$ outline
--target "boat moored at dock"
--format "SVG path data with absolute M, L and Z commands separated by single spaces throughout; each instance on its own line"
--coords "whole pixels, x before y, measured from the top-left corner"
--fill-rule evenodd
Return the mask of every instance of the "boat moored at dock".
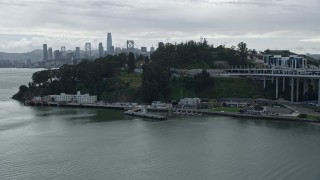
M 127 115 L 134 117 L 139 117 L 151 119 L 158 120 L 164 120 L 168 119 L 164 116 L 155 114 L 151 114 L 147 113 L 147 110 L 143 107 L 141 106 L 140 108 L 139 106 L 135 108 L 134 109 L 125 111 L 124 114 Z

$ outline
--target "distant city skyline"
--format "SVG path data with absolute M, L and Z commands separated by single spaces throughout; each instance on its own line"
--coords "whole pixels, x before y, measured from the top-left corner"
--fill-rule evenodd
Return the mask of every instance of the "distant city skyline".
M 301 1 L 297 0 L 271 0 L 267 1 L 261 0 L 173 0 L 153 1 L 139 0 L 133 3 L 128 0 L 115 1 L 111 0 L 92 1 L 78 0 L 53 1 L 47 0 L 14 0 L 8 1 L 0 0 L 0 16 L 6 17 L 10 14 L 10 18 L 4 18 L 0 22 L 0 52 L 27 52 L 37 49 L 42 49 L 42 45 L 46 44 L 54 49 L 58 49 L 62 46 L 72 49 L 79 47 L 83 50 L 85 42 L 90 42 L 94 49 L 98 49 L 98 42 L 105 44 L 107 32 L 112 32 L 113 42 L 113 47 L 124 47 L 126 40 L 132 39 L 141 47 L 156 47 L 158 42 L 180 43 L 190 40 L 199 41 L 201 36 L 207 39 L 209 44 L 218 45 L 235 46 L 240 42 L 245 42 L 250 49 L 262 50 L 271 49 L 284 49 L 299 53 L 320 53 L 320 25 L 317 21 L 317 17 L 320 17 L 320 1 L 316 0 Z

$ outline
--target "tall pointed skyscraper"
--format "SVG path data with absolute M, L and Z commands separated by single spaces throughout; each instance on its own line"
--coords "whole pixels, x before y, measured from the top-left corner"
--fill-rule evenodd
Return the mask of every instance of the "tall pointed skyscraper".
M 107 50 L 107 54 L 111 54 L 112 52 L 112 38 L 111 33 L 108 33 L 107 36 L 107 44 L 106 48 Z
M 48 55 L 47 44 L 43 44 L 43 61 L 47 61 L 48 59 Z

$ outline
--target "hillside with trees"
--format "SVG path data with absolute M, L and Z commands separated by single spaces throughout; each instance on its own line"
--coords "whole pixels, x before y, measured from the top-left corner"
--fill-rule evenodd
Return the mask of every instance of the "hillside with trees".
M 208 45 L 206 39 L 202 42 L 198 42 L 190 41 L 186 43 L 174 44 L 168 44 L 159 43 L 159 47 L 155 52 L 151 54 L 151 58 L 140 55 L 136 56 L 132 53 L 126 54 L 124 53 L 112 56 L 111 55 L 91 61 L 85 59 L 76 65 L 64 65 L 58 69 L 44 70 L 34 73 L 32 77 L 32 81 L 27 85 L 21 86 L 19 92 L 13 96 L 14 99 L 23 100 L 29 99 L 35 96 L 42 96 L 61 93 L 74 94 L 78 91 L 98 96 L 99 100 L 110 102 L 122 101 L 150 102 L 156 100 L 168 101 L 175 100 L 184 97 L 194 97 L 211 98 L 225 96 L 230 97 L 234 96 L 241 97 L 270 97 L 270 93 L 257 93 L 264 90 L 258 88 L 247 91 L 251 87 L 255 87 L 254 82 L 250 82 L 246 80 L 239 84 L 237 80 L 227 79 L 222 81 L 218 78 L 211 78 L 209 73 L 204 69 L 211 68 L 215 68 L 215 62 L 220 61 L 226 61 L 230 65 L 238 65 L 251 64 L 247 57 L 254 51 L 248 50 L 247 45 L 242 42 L 238 44 L 238 47 L 225 48 L 224 46 L 215 47 Z M 173 68 L 200 68 L 205 70 L 194 76 L 176 76 L 169 70 Z M 134 73 L 135 68 L 139 66 L 142 62 L 143 75 Z M 220 90 L 227 87 L 229 93 Z
M 190 41 L 186 43 L 175 44 L 167 43 L 168 44 L 159 43 L 158 48 L 151 56 L 152 61 L 159 63 L 162 67 L 169 68 L 175 68 L 198 69 L 209 69 L 216 68 L 215 62 L 220 61 L 224 61 L 231 65 L 243 65 L 252 64 L 246 59 L 250 52 L 247 47 L 246 43 L 240 42 L 237 47 L 233 46 L 231 48 L 227 48 L 223 46 L 213 47 L 213 45 L 209 45 L 205 39 L 203 42 Z
M 128 57 L 125 53 L 113 56 L 109 56 L 97 59 L 94 61 L 84 60 L 76 65 L 64 65 L 58 69 L 46 70 L 35 72 L 32 77 L 32 81 L 26 86 L 21 86 L 19 92 L 13 98 L 21 100 L 32 98 L 32 96 L 43 96 L 51 94 L 57 94 L 64 93 L 73 94 L 79 91 L 86 93 L 98 95 L 98 98 L 105 101 L 130 101 L 134 96 L 135 89 L 130 88 L 129 83 L 120 78 L 121 69 L 128 61 Z
M 216 79 L 210 78 L 210 74 L 205 69 L 215 68 L 215 62 L 220 61 L 225 61 L 230 65 L 247 65 L 251 64 L 250 60 L 246 60 L 250 52 L 256 52 L 254 51 L 249 51 L 246 44 L 247 43 L 240 42 L 237 47 L 225 48 L 224 46 L 214 47 L 212 45 L 208 45 L 206 39 L 202 42 L 198 42 L 190 41 L 186 43 L 174 44 L 166 43 L 168 44 L 159 43 L 158 49 L 151 56 L 152 62 L 145 64 L 143 68 L 144 72 L 142 78 L 142 85 L 141 89 L 144 95 L 142 99 L 146 102 L 149 102 L 153 100 L 159 100 L 168 101 L 173 99 L 177 100 L 184 97 L 196 97 L 209 98 L 220 97 L 219 94 L 215 94 L 214 92 L 223 93 L 219 91 L 214 91 L 214 89 L 219 89 L 219 87 L 215 87 L 215 84 L 219 84 L 219 86 L 229 85 L 226 79 L 223 84 Z M 185 68 L 187 69 L 192 68 L 204 69 L 202 72 L 193 77 L 187 76 L 182 76 L 174 77 L 169 69 L 174 69 Z M 253 93 L 250 95 L 247 93 L 240 94 L 232 91 L 240 90 L 236 88 L 230 88 L 230 96 L 235 95 L 239 97 L 253 97 L 259 95 L 259 93 Z M 246 92 L 247 88 L 251 86 L 252 82 L 245 81 L 245 88 L 241 91 Z M 270 97 L 270 93 L 266 96 Z M 236 81 L 232 81 L 233 84 Z

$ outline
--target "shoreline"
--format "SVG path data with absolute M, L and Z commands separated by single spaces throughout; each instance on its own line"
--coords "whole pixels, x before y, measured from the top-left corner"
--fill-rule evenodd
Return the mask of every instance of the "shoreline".
M 222 112 L 217 112 L 205 110 L 198 110 L 203 114 L 207 115 L 220 116 L 225 116 L 239 118 L 243 118 L 259 120 L 263 120 L 282 121 L 301 122 L 310 123 L 320 123 L 320 120 L 311 119 L 294 117 L 278 116 L 268 116 L 260 115 L 242 114 L 238 113 Z M 86 104 L 58 104 L 60 105 L 54 104 L 50 104 L 52 105 L 46 104 L 34 104 L 28 106 L 37 106 L 58 107 L 62 107 L 81 108 L 102 109 L 109 109 L 124 110 L 124 106 L 110 105 L 106 105 Z M 167 109 L 162 109 L 148 108 L 147 110 L 151 112 L 167 112 L 167 113 L 171 110 Z
M 237 113 L 219 112 L 203 111 L 203 114 L 212 115 L 222 116 L 226 116 L 238 118 L 243 118 L 259 120 L 265 120 L 280 121 L 284 121 L 299 122 L 316 123 L 320 123 L 320 121 L 318 120 L 303 118 L 292 117 L 280 116 L 269 116 L 257 115 L 243 114 Z

